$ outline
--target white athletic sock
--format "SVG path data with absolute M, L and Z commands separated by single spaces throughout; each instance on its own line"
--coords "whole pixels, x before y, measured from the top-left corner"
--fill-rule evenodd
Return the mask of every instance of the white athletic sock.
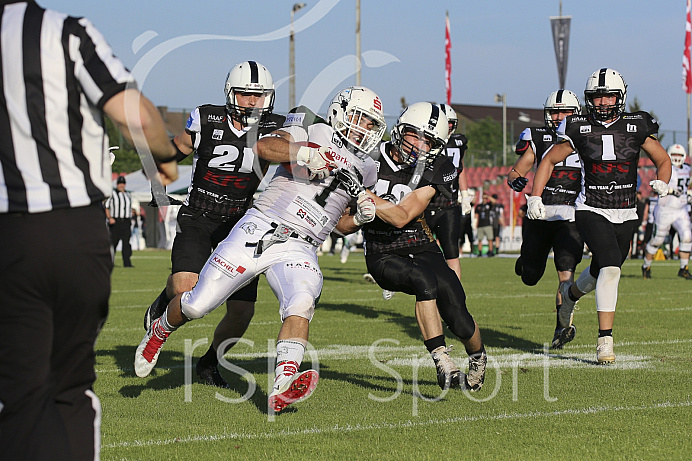
M 683 259 L 681 257 L 680 262 L 680 268 L 683 269 L 687 266 L 689 262 L 689 258 Z
M 299 342 L 288 340 L 278 340 L 276 346 L 277 354 L 275 374 L 275 381 L 286 379 L 294 375 L 298 370 L 304 356 L 305 350 L 305 346 Z
M 614 312 L 616 308 L 618 293 L 618 288 L 621 272 L 619 267 L 610 266 L 601 268 L 598 276 L 595 292 L 595 296 L 597 311 L 602 312 Z
M 645 258 L 642 267 L 647 268 L 651 266 L 653 260 L 649 260 Z

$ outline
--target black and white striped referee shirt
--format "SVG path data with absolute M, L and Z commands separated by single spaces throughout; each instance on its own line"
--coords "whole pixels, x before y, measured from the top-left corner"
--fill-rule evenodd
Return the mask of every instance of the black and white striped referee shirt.
M 105 203 L 105 207 L 109 209 L 110 217 L 117 219 L 132 218 L 132 199 L 129 193 L 125 191 L 121 192 L 116 189 L 112 191 L 112 194 Z
M 135 84 L 132 75 L 116 57 L 103 37 L 87 19 L 70 17 L 64 14 L 42 8 L 33 1 L 0 1 L 0 203 L 0 213 L 17 212 L 43 212 L 62 208 L 87 206 L 111 195 L 111 172 L 103 112 L 103 106 L 112 96 Z

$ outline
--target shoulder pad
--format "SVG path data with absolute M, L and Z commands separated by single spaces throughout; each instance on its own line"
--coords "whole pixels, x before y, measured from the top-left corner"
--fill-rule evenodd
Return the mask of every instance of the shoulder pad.
M 524 154 L 530 146 L 530 144 L 527 140 L 520 139 L 517 143 L 515 149 L 515 153 L 520 156 Z
M 207 104 L 198 107 L 200 116 L 199 124 L 218 123 L 222 123 L 226 122 L 228 116 L 226 110 L 225 106 L 221 106 L 217 105 Z
M 437 156 L 431 164 L 427 166 L 423 174 L 424 179 L 447 198 L 452 198 L 452 182 L 458 177 L 458 172 L 451 161 L 447 157 L 441 156 Z

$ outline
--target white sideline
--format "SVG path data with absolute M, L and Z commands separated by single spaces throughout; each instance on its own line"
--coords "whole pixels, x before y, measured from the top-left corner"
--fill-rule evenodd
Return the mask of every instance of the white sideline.
M 679 408 L 692 406 L 692 402 L 688 401 L 680 402 L 664 402 L 653 405 L 631 406 L 604 406 L 559 410 L 551 412 L 503 413 L 493 415 L 465 416 L 436 420 L 415 421 L 409 420 L 396 423 L 383 422 L 365 425 L 357 424 L 338 425 L 326 427 L 315 427 L 298 430 L 289 430 L 285 429 L 260 433 L 224 433 L 216 435 L 200 435 L 174 439 L 122 442 L 103 445 L 102 449 L 126 447 L 142 447 L 197 442 L 228 440 L 274 439 L 279 437 L 335 433 L 346 433 L 384 429 L 394 429 L 438 425 L 443 425 L 484 421 L 513 420 L 530 418 L 596 414 L 605 412 L 624 411 L 642 411 L 673 408 Z

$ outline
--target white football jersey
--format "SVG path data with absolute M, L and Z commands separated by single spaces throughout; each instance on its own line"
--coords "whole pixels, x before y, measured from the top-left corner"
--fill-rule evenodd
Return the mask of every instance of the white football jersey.
M 311 181 L 295 177 L 284 165 L 280 165 L 266 188 L 254 203 L 254 207 L 270 218 L 293 227 L 319 243 L 323 242 L 336 225 L 351 201 L 351 197 L 339 184 L 338 180 L 333 175 L 323 180 L 315 179 Z M 360 157 L 350 152 L 343 144 L 330 125 L 301 106 L 287 116 L 286 122 L 281 130 L 290 134 L 295 142 L 314 144 L 329 147 L 335 161 L 339 167 L 359 172 L 363 179 L 363 185 L 368 189 L 375 184 L 377 177 L 376 163 L 367 156 Z
M 680 167 L 672 167 L 671 179 L 668 184 L 670 189 L 674 190 L 673 194 L 669 192 L 667 196 L 659 198 L 658 206 L 662 208 L 673 209 L 681 209 L 687 207 L 687 192 L 690 179 L 690 173 L 691 169 L 688 164 L 684 164 Z

